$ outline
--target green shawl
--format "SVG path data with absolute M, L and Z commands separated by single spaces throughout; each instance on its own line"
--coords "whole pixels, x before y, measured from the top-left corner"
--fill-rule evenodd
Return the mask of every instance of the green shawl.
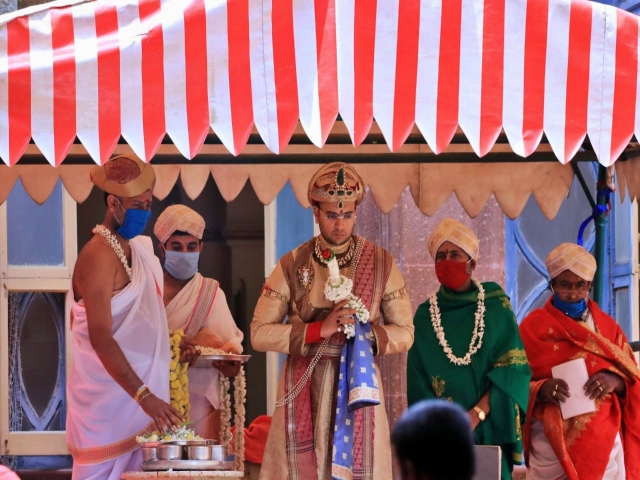
M 473 408 L 491 386 L 490 404 L 491 410 L 485 421 L 480 423 L 474 433 L 477 444 L 502 446 L 502 479 L 510 479 L 514 464 L 522 464 L 522 425 L 527 408 L 531 373 L 519 333 L 516 319 L 507 296 L 498 283 L 488 282 L 483 284 L 485 291 L 485 329 L 481 347 L 473 356 L 470 365 L 457 366 L 449 361 L 438 341 L 431 320 L 429 300 L 420 305 L 414 318 L 415 332 L 414 343 L 408 354 L 407 380 L 409 406 L 423 399 L 444 398 L 459 404 L 467 411 Z M 474 284 L 471 291 L 457 293 L 442 287 L 436 294 L 446 340 L 457 357 L 463 357 L 468 352 L 474 326 L 478 289 Z

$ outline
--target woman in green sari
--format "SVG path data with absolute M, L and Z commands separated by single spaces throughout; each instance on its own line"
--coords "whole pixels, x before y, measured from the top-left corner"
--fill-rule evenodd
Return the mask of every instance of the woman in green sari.
M 455 220 L 445 219 L 435 229 L 428 242 L 428 248 L 435 261 L 437 277 L 441 284 L 440 289 L 418 308 L 414 319 L 415 337 L 413 347 L 409 350 L 407 374 L 409 406 L 424 399 L 440 398 L 455 402 L 468 412 L 476 443 L 480 445 L 496 445 L 502 447 L 502 479 L 510 479 L 514 464 L 522 464 L 522 425 L 527 407 L 531 373 L 518 330 L 518 326 L 508 298 L 500 286 L 492 282 L 481 283 L 471 278 L 478 254 L 479 243 L 475 233 Z

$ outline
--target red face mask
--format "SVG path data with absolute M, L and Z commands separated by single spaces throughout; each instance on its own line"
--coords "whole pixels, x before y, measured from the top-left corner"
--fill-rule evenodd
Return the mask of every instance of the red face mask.
M 470 279 L 471 273 L 467 271 L 468 262 L 460 262 L 453 260 L 444 260 L 435 264 L 436 275 L 440 283 L 445 287 L 452 290 L 456 290 L 461 287 L 464 283 Z

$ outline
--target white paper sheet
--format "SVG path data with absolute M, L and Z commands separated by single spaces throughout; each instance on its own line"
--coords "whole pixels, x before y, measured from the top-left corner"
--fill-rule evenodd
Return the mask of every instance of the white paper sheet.
M 476 469 L 476 473 L 472 480 L 501 480 L 501 458 L 502 454 L 500 446 L 475 445 Z
M 589 376 L 584 358 L 578 358 L 556 366 L 552 368 L 552 372 L 553 378 L 564 380 L 568 384 L 570 396 L 564 403 L 560 403 L 561 412 L 564 420 L 570 418 L 587 413 L 594 412 L 596 408 L 594 400 L 589 398 L 585 393 L 584 386 L 587 383 Z

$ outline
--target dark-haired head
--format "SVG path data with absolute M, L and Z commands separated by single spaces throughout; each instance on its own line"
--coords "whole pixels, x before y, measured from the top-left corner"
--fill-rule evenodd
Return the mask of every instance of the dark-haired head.
M 474 443 L 470 423 L 466 412 L 458 405 L 442 400 L 425 400 L 414 405 L 405 412 L 393 429 L 392 439 L 401 467 L 403 480 L 472 480 L 475 469 Z

